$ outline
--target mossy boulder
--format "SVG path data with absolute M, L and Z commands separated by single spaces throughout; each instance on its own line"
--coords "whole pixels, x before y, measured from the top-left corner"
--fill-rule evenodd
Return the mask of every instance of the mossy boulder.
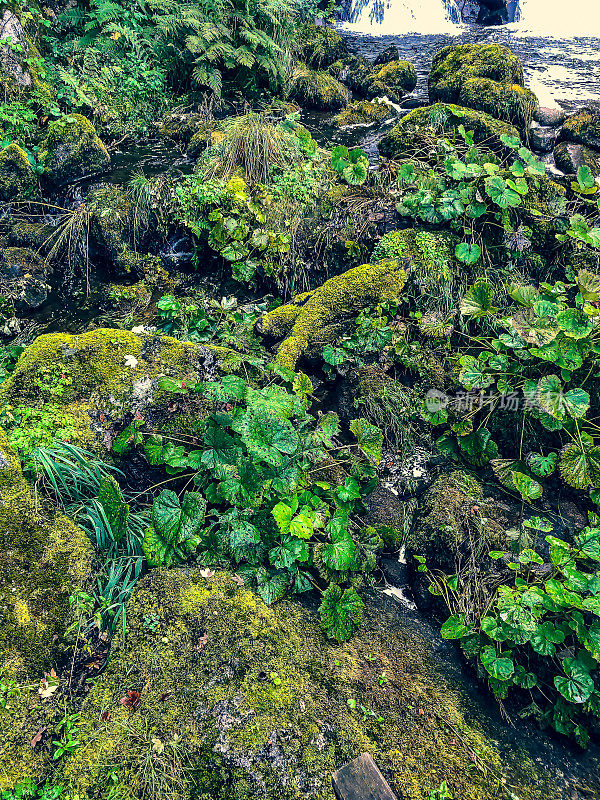
M 470 473 L 457 470 L 440 476 L 426 492 L 422 498 L 416 524 L 408 535 L 407 546 L 412 554 L 425 555 L 430 568 L 444 570 L 453 574 L 459 565 L 471 554 L 471 549 L 487 556 L 487 550 L 495 549 L 492 545 L 505 545 L 504 530 L 494 519 L 493 507 L 485 502 L 483 488 L 476 476 Z M 483 527 L 477 523 L 483 520 Z
M 558 168 L 567 174 L 576 174 L 580 166 L 588 166 L 595 177 L 600 176 L 600 152 L 584 145 L 566 141 L 562 141 L 557 144 L 553 152 L 555 163 Z
M 425 319 L 434 327 L 434 319 L 440 314 L 445 315 L 456 308 L 474 277 L 471 268 L 457 261 L 454 253 L 459 240 L 454 234 L 446 231 L 432 231 L 417 229 L 405 229 L 387 232 L 377 244 L 371 256 L 371 263 L 377 263 L 382 260 L 397 259 L 402 262 L 408 259 L 410 266 L 407 285 L 410 289 L 417 309 L 433 317 Z
M 445 47 L 434 56 L 428 82 L 430 101 L 453 103 L 488 113 L 498 118 L 527 127 L 538 104 L 536 96 L 524 87 L 523 69 L 519 61 L 509 49 L 497 44 L 465 44 Z
M 298 39 L 301 44 L 300 55 L 301 60 L 306 63 L 309 68 L 319 70 L 324 69 L 347 55 L 347 50 L 342 38 L 338 32 L 325 26 L 317 26 L 311 23 L 305 23 L 299 28 Z
M 57 238 L 58 228 L 49 224 L 39 223 L 17 222 L 11 228 L 8 240 L 9 245 L 13 247 L 26 247 L 45 254 L 51 249 Z
M 500 157 L 510 156 L 511 151 L 502 143 L 501 136 L 505 134 L 515 137 L 519 135 L 516 128 L 487 114 L 451 104 L 436 103 L 432 105 L 415 109 L 401 119 L 398 123 L 379 143 L 379 150 L 383 156 L 396 159 L 409 158 L 416 156 L 426 160 L 440 134 L 455 136 L 459 142 L 458 128 L 462 123 L 466 130 L 474 131 L 474 143 Z
M 198 130 L 203 130 L 206 125 L 206 118 L 199 114 L 181 114 L 173 113 L 164 119 L 159 125 L 157 129 L 157 133 L 159 137 L 172 140 L 183 145 L 187 145 Z
M 261 320 L 259 326 L 261 333 L 275 337 L 287 336 L 278 349 L 276 362 L 293 370 L 299 358 L 314 346 L 321 347 L 336 336 L 343 327 L 359 310 L 374 304 L 399 298 L 407 276 L 407 264 L 396 259 L 372 265 L 366 264 L 349 270 L 330 279 L 313 291 L 298 295 L 289 303 L 267 313 Z
M 568 217 L 567 208 L 566 188 L 547 175 L 528 180 L 529 192 L 522 199 L 522 204 L 520 214 L 522 222 L 532 230 L 531 240 L 534 248 L 543 253 L 550 254 L 557 246 L 556 234 L 561 232 L 563 228 L 559 217 Z
M 315 613 L 290 600 L 269 607 L 224 571 L 206 579 L 199 570 L 155 570 L 139 583 L 127 609 L 128 631 L 114 640 L 110 660 L 82 706 L 79 749 L 58 766 L 66 800 L 91 800 L 116 790 L 126 800 L 155 795 L 156 786 L 164 785 L 172 800 L 252 800 L 257 796 L 278 800 L 334 800 L 331 773 L 365 750 L 371 753 L 398 795 L 407 800 L 420 800 L 444 779 L 461 800 L 490 800 L 497 797 L 498 781 L 506 780 L 522 800 L 558 799 L 562 788 L 522 750 L 503 747 L 496 741 L 497 728 L 441 672 L 439 662 L 432 661 L 430 643 L 388 606 L 369 610 L 361 633 L 343 646 L 328 643 L 319 627 Z M 139 700 L 129 709 L 121 702 L 131 692 L 139 692 Z M 485 768 L 474 769 L 472 753 Z M 388 682 L 381 686 L 380 674 L 385 673 Z
M 560 132 L 560 140 L 585 145 L 590 148 L 600 151 L 600 111 L 586 108 L 579 111 L 568 118 L 563 125 Z
M 10 788 L 25 778 L 39 778 L 48 764 L 49 756 L 33 749 L 32 740 L 39 729 L 48 723 L 45 706 L 49 702 L 41 698 L 37 690 L 45 672 L 58 667 L 65 655 L 68 644 L 66 632 L 73 619 L 69 595 L 82 589 L 89 590 L 93 551 L 87 536 L 67 518 L 46 508 L 41 498 L 34 495 L 22 472 L 19 460 L 8 444 L 5 434 L 0 429 L 0 608 L 0 670 L 4 683 L 11 681 L 21 689 L 15 696 L 6 698 L 7 704 L 0 711 L 0 790 Z
M 144 267 L 144 256 L 137 251 L 138 245 L 143 245 L 147 229 L 138 226 L 133 199 L 122 188 L 112 185 L 101 185 L 91 189 L 86 198 L 86 202 L 90 211 L 90 243 L 95 262 L 110 274 L 119 277 L 135 275 L 140 278 Z
M 43 408 L 49 404 L 62 410 L 63 424 L 73 432 L 71 439 L 75 444 L 109 449 L 114 438 L 124 425 L 124 420 L 143 415 L 149 423 L 158 425 L 166 419 L 180 418 L 167 410 L 172 397 L 158 388 L 160 377 L 216 379 L 220 370 L 230 371 L 232 351 L 211 345 L 206 346 L 143 333 L 137 335 L 125 330 L 99 329 L 78 335 L 55 333 L 39 336 L 22 354 L 12 375 L 0 385 L 0 407 L 25 405 L 35 408 Z
M 47 264 L 31 248 L 9 247 L 0 252 L 0 289 L 5 296 L 11 299 L 18 313 L 29 311 L 40 307 L 46 302 L 50 289 L 47 279 L 49 270 Z
M 29 197 L 37 191 L 37 179 L 25 152 L 17 144 L 12 144 L 0 151 L 0 201 L 10 201 L 18 198 Z
M 383 102 L 369 101 L 362 100 L 360 101 L 352 102 L 347 108 L 334 117 L 333 122 L 340 128 L 358 125 L 370 125 L 383 122 L 393 117 L 394 113 L 393 109 L 387 104 Z
M 70 114 L 51 123 L 41 146 L 40 161 L 44 167 L 46 179 L 51 183 L 58 186 L 101 172 L 107 168 L 110 162 L 110 157 L 106 148 L 97 135 L 94 127 L 88 119 L 79 114 Z
M 347 87 L 327 72 L 314 70 L 304 66 L 299 66 L 294 71 L 291 82 L 290 97 L 298 102 L 302 107 L 319 110 L 336 110 L 345 107 L 351 100 L 351 94 Z
M 403 96 L 413 91 L 417 83 L 417 76 L 415 68 L 410 62 L 403 60 L 393 60 L 381 66 L 374 67 L 362 84 L 359 90 L 368 100 L 377 97 L 385 97 L 394 102 L 399 102 Z

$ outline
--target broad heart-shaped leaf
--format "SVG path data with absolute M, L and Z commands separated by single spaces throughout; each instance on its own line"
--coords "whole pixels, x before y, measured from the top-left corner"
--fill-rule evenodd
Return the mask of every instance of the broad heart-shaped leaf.
M 289 575 L 285 572 L 277 572 L 270 574 L 265 568 L 260 568 L 257 572 L 257 592 L 266 604 L 270 605 L 280 599 L 284 596 L 289 585 Z
M 559 331 L 555 320 L 551 317 L 538 317 L 536 313 L 531 308 L 522 308 L 517 311 L 508 321 L 511 327 L 521 339 L 530 344 L 539 346 L 547 344 L 555 339 Z
M 495 648 L 491 645 L 483 648 L 481 652 L 481 661 L 484 667 L 491 676 L 498 680 L 505 681 L 510 679 L 514 672 L 514 664 L 512 659 L 498 655 Z
M 383 441 L 383 434 L 380 429 L 363 418 L 352 420 L 349 427 L 351 431 L 356 437 L 359 449 L 371 460 L 378 465 L 381 460 Z
M 491 434 L 489 430 L 482 428 L 465 436 L 459 437 L 458 441 L 461 449 L 469 461 L 476 466 L 482 466 L 492 459 L 496 457 L 498 453 L 498 448 L 495 442 L 491 438 Z
M 600 449 L 582 435 L 581 441 L 575 441 L 565 446 L 561 451 L 559 461 L 559 467 L 562 478 L 568 484 L 578 489 L 587 489 L 590 485 L 594 487 L 600 485 Z
M 590 527 L 586 527 L 575 538 L 575 543 L 576 545 L 586 557 L 598 562 L 600 562 L 600 528 Z
M 577 180 L 579 185 L 581 189 L 589 189 L 595 187 L 595 179 L 589 166 L 585 165 L 581 165 L 577 171 Z
M 152 513 L 152 523 L 157 536 L 168 545 L 172 545 L 176 544 L 181 517 L 181 505 L 178 496 L 172 490 L 164 489 L 153 502 Z
M 563 388 L 561 380 L 555 375 L 549 375 L 540 379 L 537 386 L 537 401 L 540 407 L 547 413 L 559 420 L 563 420 L 565 416 L 565 410 L 563 400 Z
M 331 539 L 331 543 L 326 544 L 323 548 L 322 554 L 323 562 L 331 569 L 339 571 L 344 571 L 353 568 L 356 564 L 356 546 L 347 529 L 347 515 L 345 515 L 345 521 L 336 511 L 336 516 L 332 519 L 328 525 L 328 529 Z
M 580 269 L 578 273 L 577 280 L 578 287 L 583 299 L 586 301 L 591 302 L 598 300 L 600 296 L 600 275 L 584 269 Z
M 572 703 L 580 704 L 586 702 L 594 690 L 594 680 L 580 662 L 574 659 L 565 659 L 563 663 L 566 676 L 554 676 L 554 684 L 556 688 L 565 699 Z
M 593 330 L 593 324 L 584 312 L 579 309 L 574 308 L 570 308 L 562 311 L 557 315 L 556 319 L 559 329 L 563 331 L 567 337 L 578 339 L 586 337 Z
M 321 625 L 329 637 L 335 639 L 340 643 L 348 640 L 359 627 L 362 619 L 364 604 L 354 588 L 350 587 L 343 590 L 336 584 L 331 584 L 323 594 L 320 609 L 320 615 Z
M 236 446 L 234 439 L 221 427 L 211 422 L 207 427 L 204 437 L 204 442 L 208 449 L 204 450 L 200 461 L 210 469 L 214 470 L 217 466 L 227 464 L 235 464 L 242 452 L 240 448 Z
M 521 145 L 521 141 L 519 137 L 508 134 L 501 134 L 500 138 L 503 144 L 508 147 L 512 149 L 517 150 Z
M 520 472 L 513 472 L 512 474 L 514 486 L 520 493 L 524 500 L 538 499 L 542 494 L 542 485 L 529 476 Z
M 283 536 L 279 544 L 269 551 L 269 559 L 271 564 L 278 569 L 287 569 L 296 561 L 303 562 L 307 561 L 309 557 L 308 545 L 300 539 L 290 536 Z
M 494 295 L 494 289 L 489 283 L 482 281 L 478 281 L 475 285 L 470 288 L 462 300 L 460 307 L 460 311 L 463 316 L 470 316 L 477 318 L 493 313 L 498 310 L 492 306 Z
M 510 284 L 505 288 L 510 297 L 521 305 L 531 308 L 539 297 L 539 290 L 533 285 Z
M 468 635 L 471 631 L 471 627 L 464 624 L 464 618 L 460 616 L 454 615 L 445 621 L 442 626 L 440 631 L 442 638 L 449 639 L 459 639 Z
M 488 177 L 485 181 L 485 186 L 486 192 L 492 201 L 502 209 L 506 209 L 510 207 L 515 207 L 521 204 L 521 198 L 519 194 L 508 187 L 506 181 L 498 175 Z
M 202 495 L 198 492 L 192 491 L 185 491 L 181 505 L 180 525 L 177 534 L 177 544 L 181 544 L 187 541 L 197 539 L 204 525 L 206 506 L 206 501 Z
M 346 162 L 347 164 L 350 160 L 350 156 L 349 151 L 347 147 L 343 145 L 337 145 L 332 151 L 331 158 L 331 162 L 332 166 L 336 171 L 339 170 L 341 163 Z
M 558 458 L 558 454 L 556 452 L 552 452 L 545 456 L 534 452 L 527 454 L 526 463 L 534 474 L 539 477 L 545 477 L 553 473 L 556 468 Z
M 365 182 L 368 174 L 368 169 L 363 162 L 359 161 L 349 165 L 343 169 L 342 174 L 347 183 L 351 185 L 360 185 Z
M 481 362 L 473 361 L 462 368 L 459 374 L 459 382 L 468 390 L 487 388 L 494 383 L 494 375 L 483 371 Z
M 291 521 L 293 515 L 298 505 L 298 499 L 295 497 L 295 508 L 283 502 L 280 502 L 274 506 L 271 512 L 276 521 L 280 531 L 284 535 L 289 534 Z
M 479 245 L 466 243 L 464 242 L 457 245 L 455 249 L 455 253 L 456 257 L 459 261 L 468 265 L 473 265 L 481 258 L 481 249 Z
M 121 490 L 119 484 L 113 476 L 105 476 L 100 483 L 98 494 L 98 499 L 103 509 L 110 526 L 113 538 L 117 542 L 121 541 L 127 532 L 129 512 L 129 505 L 123 500 Z

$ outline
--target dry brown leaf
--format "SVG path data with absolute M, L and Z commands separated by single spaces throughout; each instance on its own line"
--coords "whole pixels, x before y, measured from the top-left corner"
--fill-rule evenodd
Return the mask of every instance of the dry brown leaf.
M 240 587 L 244 586 L 244 580 L 239 575 L 235 574 L 232 576 L 232 580 Z
M 31 741 L 31 744 L 32 748 L 35 748 L 37 744 L 41 741 L 43 734 L 47 729 L 47 728 L 48 727 L 44 726 L 35 734 Z

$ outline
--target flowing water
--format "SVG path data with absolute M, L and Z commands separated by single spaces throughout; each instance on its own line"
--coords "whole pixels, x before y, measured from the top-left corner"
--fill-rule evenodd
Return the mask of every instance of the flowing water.
M 341 24 L 351 50 L 371 59 L 391 43 L 397 46 L 402 58 L 412 61 L 419 75 L 419 83 L 416 90 L 417 97 L 427 99 L 427 76 L 433 55 L 444 45 L 470 42 L 492 42 L 506 45 L 520 58 L 524 66 L 527 84 L 538 96 L 542 106 L 558 104 L 570 111 L 589 103 L 600 103 L 600 0 L 520 0 L 516 10 L 516 21 L 508 25 L 485 28 L 475 25 L 457 24 L 457 8 L 454 0 L 354 0 L 348 22 Z

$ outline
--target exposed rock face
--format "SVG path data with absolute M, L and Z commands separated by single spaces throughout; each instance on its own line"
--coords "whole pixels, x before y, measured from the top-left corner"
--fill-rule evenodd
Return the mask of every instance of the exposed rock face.
M 398 49 L 395 45 L 391 45 L 385 49 L 375 58 L 374 62 L 374 66 L 383 65 L 393 61 L 399 61 L 399 53 Z
M 533 120 L 542 126 L 557 127 L 561 125 L 567 119 L 567 113 L 562 109 L 558 108 L 538 107 L 533 114 Z
M 5 10 L 0 25 L 0 40 L 12 40 L 0 46 L 0 68 L 5 75 L 5 79 L 9 83 L 21 87 L 29 87 L 32 83 L 32 78 L 28 71 L 23 67 L 23 63 L 29 51 L 29 46 L 21 23 L 16 15 L 9 10 Z M 20 51 L 12 48 L 16 45 L 20 47 Z
M 555 128 L 538 125 L 536 125 L 530 129 L 530 136 L 532 148 L 539 152 L 547 153 L 551 152 L 558 138 L 558 132 Z

